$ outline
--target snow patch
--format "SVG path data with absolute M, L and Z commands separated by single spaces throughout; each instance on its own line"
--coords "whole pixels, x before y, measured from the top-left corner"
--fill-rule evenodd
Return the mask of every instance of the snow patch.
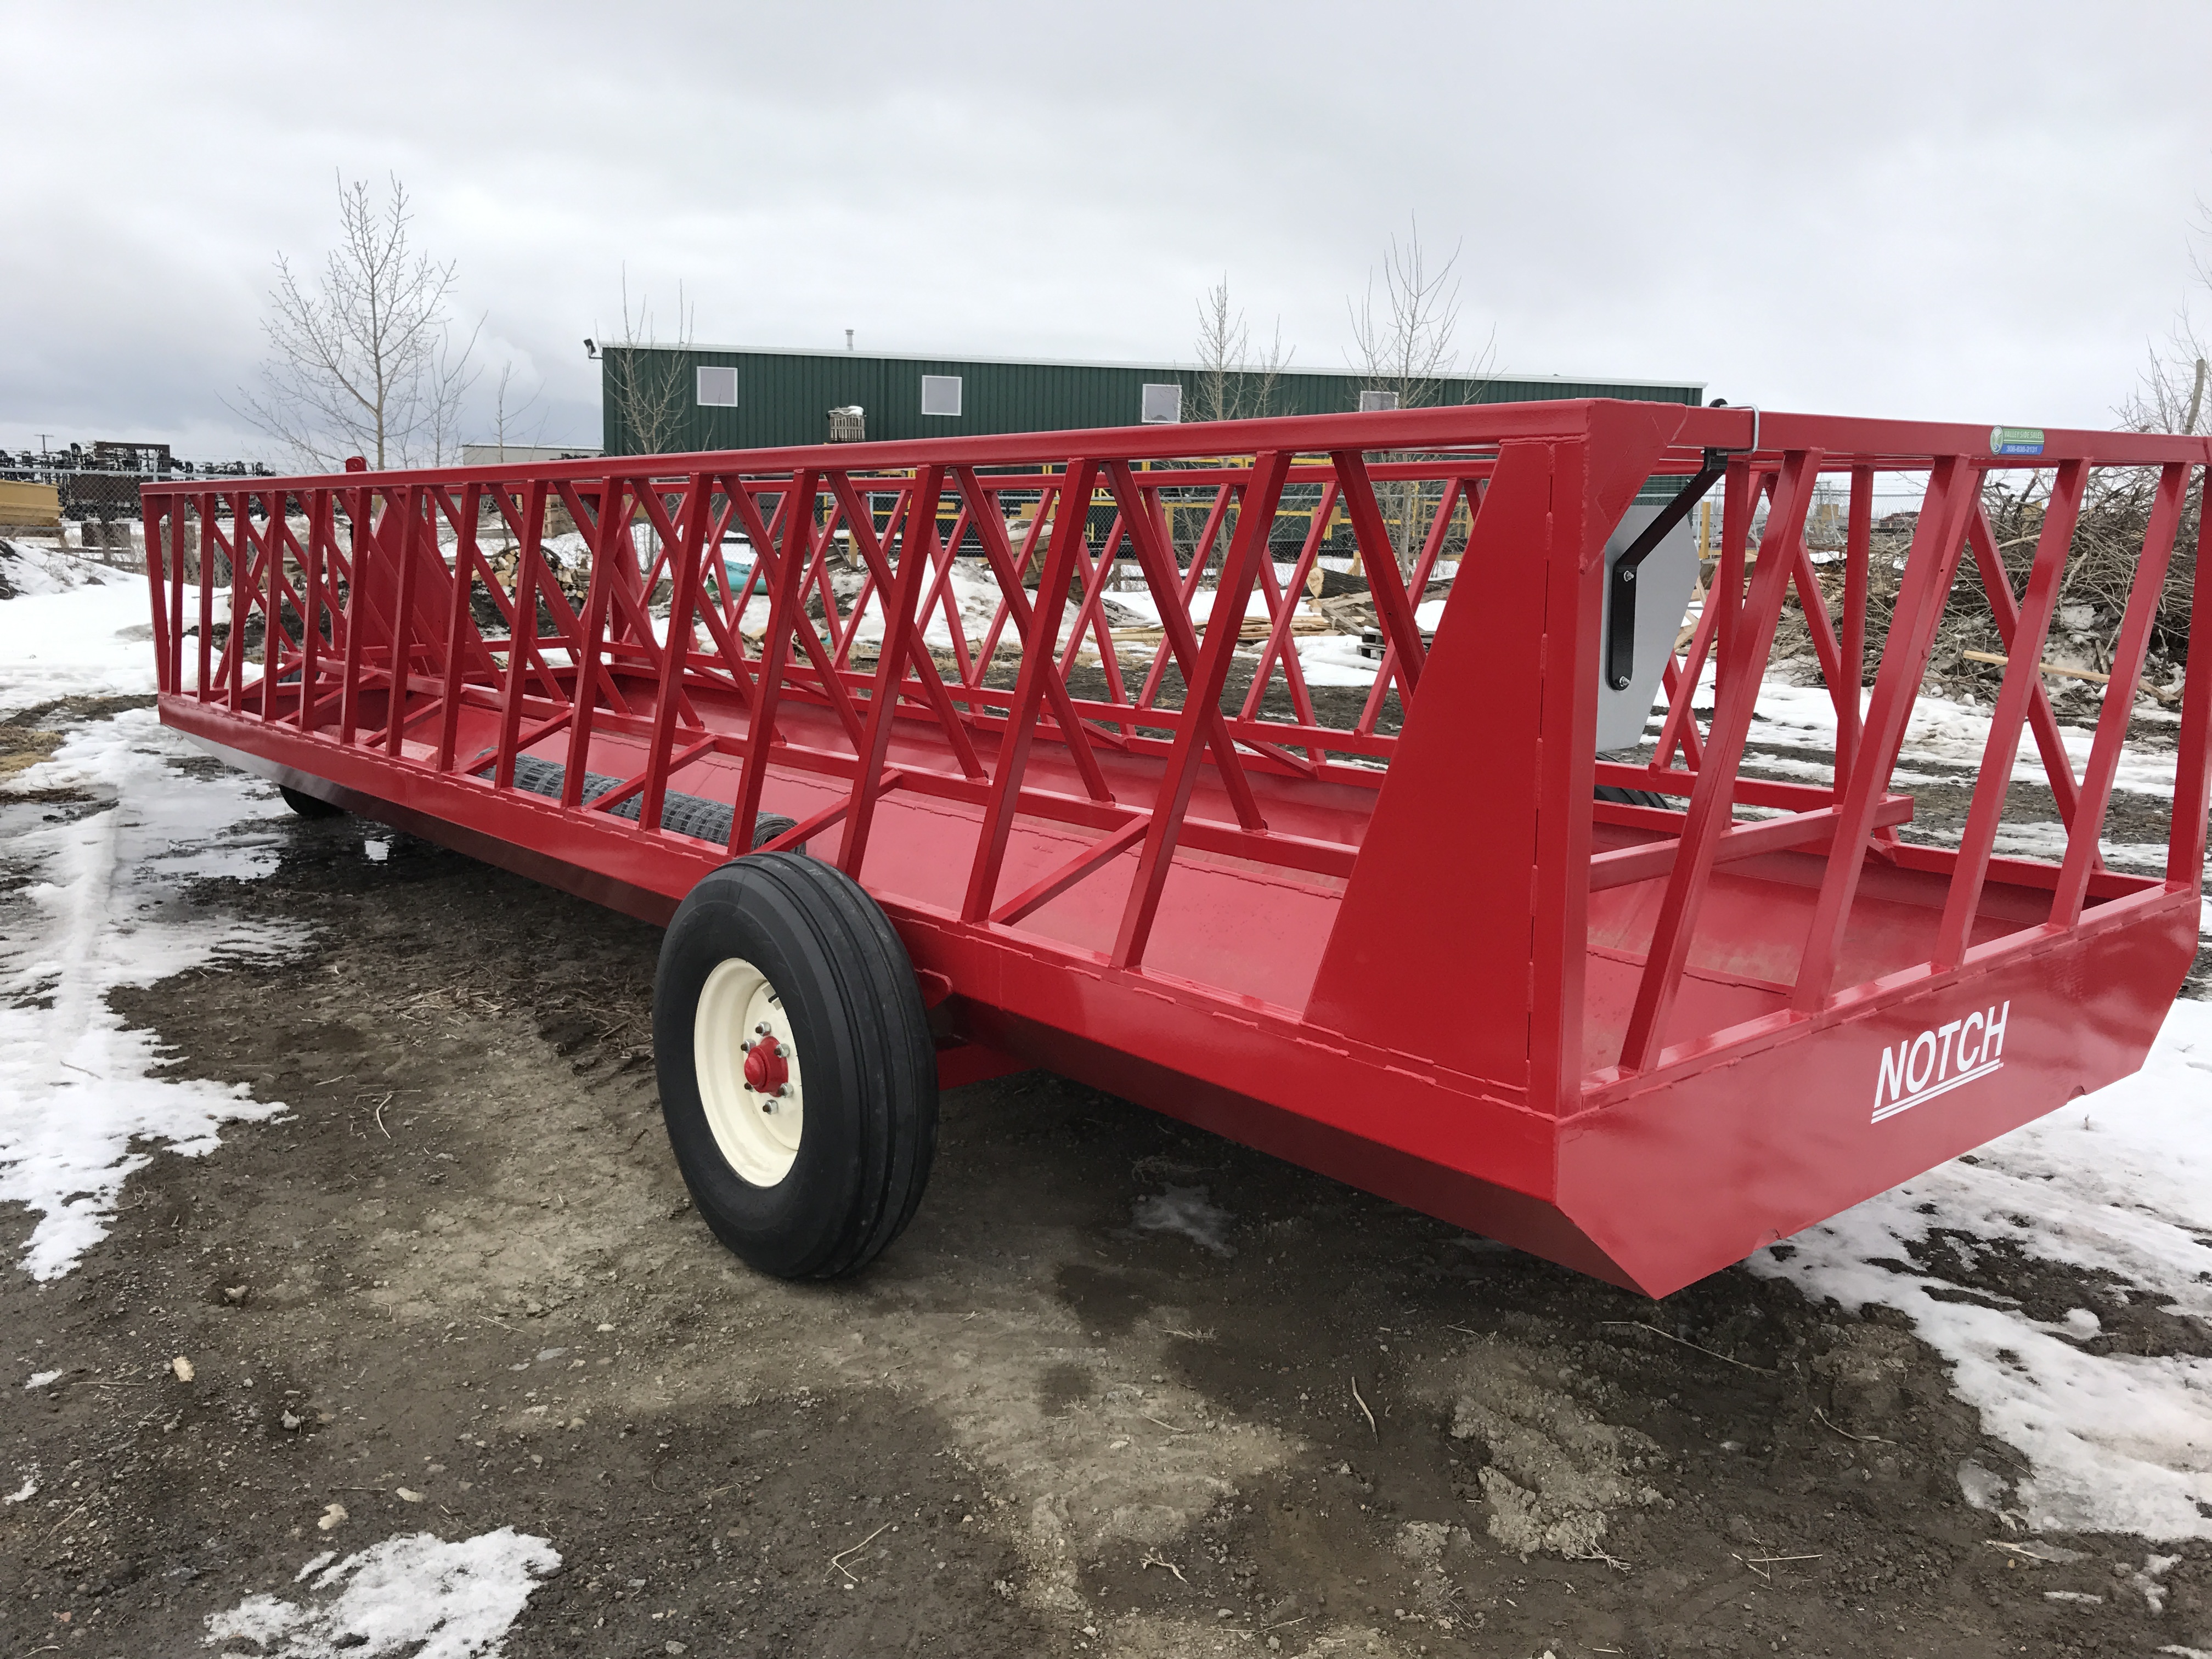
M 1981 1148 L 1972 1163 L 1952 1161 L 1750 1259 L 1753 1272 L 1796 1280 L 1812 1298 L 1832 1297 L 1850 1310 L 1876 1302 L 1908 1314 L 1920 1335 L 1952 1362 L 1955 1392 L 1981 1411 L 1985 1430 L 2027 1456 L 2032 1470 L 2009 1502 L 2035 1528 L 2136 1533 L 2154 1539 L 2212 1538 L 2212 1360 L 2181 1354 L 2094 1353 L 2084 1346 L 2102 1325 L 2086 1308 L 2055 1322 L 2037 1321 L 2015 1308 L 1945 1298 L 1945 1281 L 1899 1265 L 1937 1232 L 2003 1243 L 2032 1256 L 2113 1277 L 2175 1316 L 2212 1319 L 2212 1004 L 2183 1000 L 2172 1009 L 2142 1071 Z M 1999 1489 L 1960 1471 L 1968 1500 L 1995 1505 Z
M 539 1581 L 561 1565 L 561 1557 L 546 1539 L 503 1528 L 450 1545 L 428 1532 L 395 1537 L 317 1571 L 305 1601 L 293 1603 L 264 1592 L 206 1620 L 206 1645 L 240 1642 L 258 1644 L 262 1659 L 367 1659 L 404 1653 L 410 1659 L 499 1659 L 506 1636 Z
M 1960 1464 L 1956 1474 L 1963 1496 L 1972 1509 L 1992 1512 L 1999 1508 L 2010 1486 L 2009 1481 L 1973 1460 L 1966 1460 Z
M 1235 1255 L 1235 1247 L 1228 1242 L 1227 1232 L 1233 1218 L 1229 1212 L 1209 1202 L 1206 1188 L 1169 1185 L 1161 1194 L 1139 1198 L 1133 1207 L 1133 1224 L 1138 1231 L 1171 1233 L 1183 1237 L 1214 1255 L 1225 1257 Z
M 279 837 L 263 826 L 286 811 L 272 789 L 240 774 L 198 778 L 167 763 L 198 751 L 144 708 L 74 729 L 49 759 L 15 773 L 0 799 L 7 861 L 30 878 L 0 901 L 0 1201 L 24 1205 L 39 1216 L 21 1265 L 40 1280 L 66 1273 L 106 1232 L 123 1182 L 161 1145 L 189 1156 L 213 1149 L 222 1121 L 270 1117 L 283 1108 L 252 1101 L 246 1088 L 154 1078 L 163 1057 L 150 1033 L 127 1030 L 106 1001 L 112 989 L 144 985 L 218 958 L 269 955 L 299 945 L 300 933 L 210 917 L 180 902 L 184 884 L 196 877 L 258 875 L 273 866 Z M 149 645 L 113 637 L 125 599 L 143 615 L 143 587 L 94 585 L 0 603 L 0 710 L 38 705 L 66 695 L 115 696 L 152 686 Z M 71 819 L 9 803 L 13 791 L 70 788 L 106 803 Z
M 2001 824 L 1995 838 L 1995 850 L 2000 856 L 2022 857 L 2056 863 L 2063 860 L 2069 841 L 2066 825 L 2056 821 Z M 2117 869 L 2142 874 L 2163 874 L 2169 850 L 2164 843 L 2115 842 L 2104 839 L 2100 845 L 2106 863 Z
M 61 1369 L 34 1373 L 27 1381 L 24 1385 L 26 1390 L 37 1390 L 47 1387 L 65 1375 L 65 1371 Z
M 134 586 L 143 596 L 146 592 L 144 575 L 104 565 L 96 560 L 54 544 L 20 540 L 0 540 L 0 581 L 19 596 L 48 595 L 89 585 Z
M 217 959 L 271 955 L 299 945 L 299 934 L 205 915 L 177 902 L 182 883 L 199 876 L 258 874 L 273 866 L 276 837 L 253 827 L 286 810 L 263 785 L 242 776 L 191 778 L 166 763 L 190 746 L 142 709 L 77 730 L 49 760 L 18 775 L 29 787 L 74 787 L 114 796 L 114 804 L 70 822 L 30 829 L 13 839 L 10 857 L 32 865 L 33 880 L 0 908 L 0 1200 L 25 1205 L 40 1216 L 21 1263 L 36 1279 L 66 1273 L 106 1232 L 122 1182 L 151 1158 L 137 1143 L 159 1143 L 189 1157 L 211 1150 L 225 1119 L 266 1119 L 284 1109 L 253 1101 L 246 1087 L 153 1077 L 163 1057 L 151 1033 L 128 1030 L 106 1000 L 112 988 L 149 986 L 179 971 Z
M 0 604 L 0 714 L 69 696 L 139 695 L 155 690 L 155 659 L 150 640 L 149 602 L 144 578 L 89 566 L 99 579 L 75 586 L 25 586 L 20 580 L 21 561 L 9 561 L 8 572 L 18 587 L 18 596 Z
M 1990 715 L 1986 708 L 1959 702 L 1923 690 L 1914 704 L 1901 750 L 1906 765 L 1950 765 L 1964 775 L 1940 781 L 1971 783 L 1980 764 L 1990 732 Z M 1748 743 L 1754 747 L 1802 748 L 1832 756 L 1837 730 L 1836 708 L 1826 687 L 1792 685 L 1771 678 L 1762 683 Z M 2178 757 L 2174 750 L 2148 749 L 2136 742 L 2124 748 L 2113 784 L 2119 790 L 2171 797 L 2174 786 Z M 2033 732 L 2024 722 L 2010 775 L 2016 781 L 2047 782 Z M 2095 735 L 2093 726 L 2060 724 L 2061 740 L 2077 777 L 2084 772 Z M 1713 663 L 1707 661 L 1694 699 L 1698 714 L 1710 716 L 1713 704 Z M 1656 734 L 1661 718 L 1656 708 L 1646 730 Z M 1770 757 L 1760 756 L 1757 766 L 1771 765 Z M 1897 775 L 1899 781 L 1911 781 L 1902 769 Z M 1862 693 L 1864 702 L 1870 703 L 1871 690 Z
M 1381 665 L 1361 655 L 1359 638 L 1352 635 L 1331 634 L 1293 636 L 1302 672 L 1308 686 L 1372 686 Z

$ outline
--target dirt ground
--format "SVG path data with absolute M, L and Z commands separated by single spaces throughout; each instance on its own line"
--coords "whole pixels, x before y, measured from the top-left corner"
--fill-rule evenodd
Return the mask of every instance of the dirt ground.
M 2212 1647 L 2212 1548 L 2179 1546 L 2159 1613 L 2129 1580 L 2150 1547 L 2140 1538 L 2037 1535 L 2042 1561 L 1961 1495 L 1960 1465 L 2020 1472 L 1908 1330 L 1808 1304 L 1792 1286 L 1735 1268 L 1655 1304 L 1052 1077 L 1031 1073 L 948 1093 L 934 1181 L 912 1230 L 857 1280 L 804 1287 L 756 1277 L 721 1250 L 689 1208 L 660 1130 L 647 1036 L 656 931 L 370 823 L 290 820 L 273 874 L 200 884 L 191 902 L 296 932 L 295 955 L 205 966 L 113 1002 L 173 1054 L 173 1073 L 245 1085 L 289 1115 L 229 1127 L 206 1157 L 161 1153 L 128 1184 L 114 1231 L 73 1273 L 45 1285 L 0 1271 L 0 1324 L 18 1371 L 65 1370 L 50 1388 L 0 1395 L 6 1466 L 46 1471 L 42 1500 L 0 1510 L 0 1653 L 137 1656 L 202 1652 L 204 1620 L 260 1589 L 283 1593 L 308 1558 L 425 1528 L 454 1540 L 508 1526 L 550 1539 L 563 1559 L 508 1635 L 508 1655 L 2144 1655 Z M 2091 1306 L 2117 1351 L 2212 1355 L 2206 1328 L 2050 1264 L 1984 1250 L 1916 1265 L 2047 1319 Z M 18 1251 L 30 1221 L 0 1213 L 0 1250 Z

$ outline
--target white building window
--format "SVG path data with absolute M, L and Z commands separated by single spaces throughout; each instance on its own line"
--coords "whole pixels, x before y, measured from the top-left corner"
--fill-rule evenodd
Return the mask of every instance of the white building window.
M 927 416 L 959 416 L 962 412 L 962 379 L 957 376 L 924 375 L 921 379 L 921 413 Z
M 738 402 L 738 372 L 735 367 L 702 367 L 696 369 L 696 396 L 699 405 L 713 407 L 736 407 Z
M 1395 391 L 1380 390 L 1364 390 L 1359 393 L 1359 412 L 1372 412 L 1396 410 L 1399 406 L 1399 395 Z
M 1140 423 L 1178 423 L 1180 420 L 1182 390 L 1181 384 L 1146 384 L 1141 386 Z

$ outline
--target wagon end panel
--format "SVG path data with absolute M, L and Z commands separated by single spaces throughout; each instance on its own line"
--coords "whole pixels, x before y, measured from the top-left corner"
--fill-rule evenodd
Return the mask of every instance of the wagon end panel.
M 1561 1127 L 1559 1202 L 1563 1212 L 1650 1296 L 1664 1296 L 2139 1070 L 2197 946 L 2194 896 L 2158 894 L 2130 921 L 2006 959 L 2000 967 L 1883 998 L 1862 1012 L 1779 1029 L 1725 1064 L 1653 1077 L 1651 1085 Z

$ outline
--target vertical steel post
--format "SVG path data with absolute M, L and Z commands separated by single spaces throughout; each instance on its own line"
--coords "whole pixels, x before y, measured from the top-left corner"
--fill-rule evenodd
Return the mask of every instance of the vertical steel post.
M 622 578 L 616 568 L 618 550 L 628 546 L 627 526 L 630 480 L 611 474 L 603 481 L 592 544 L 592 566 L 574 672 L 573 706 L 561 804 L 572 811 L 580 805 L 601 676 L 603 646 L 614 584 Z M 618 698 L 620 693 L 610 684 L 609 692 Z
M 2207 462 L 2201 473 L 2198 534 L 2192 578 L 2191 657 L 2199 639 L 2208 641 L 2208 662 L 2189 673 L 2185 663 L 2182 723 L 2178 748 L 2176 786 L 2172 805 L 2166 882 L 2169 890 L 2201 891 L 2207 833 L 2208 781 L 2212 780 L 2212 442 L 2207 442 Z
M 647 834 L 660 829 L 682 688 L 683 671 L 696 604 L 701 562 L 709 515 L 710 473 L 694 473 L 688 482 L 683 517 L 673 527 L 678 533 L 670 549 L 672 591 L 665 641 L 662 647 L 645 785 L 641 799 L 639 825 Z
M 434 526 L 423 523 L 423 508 L 428 503 L 423 486 L 409 486 L 400 493 L 404 511 L 396 553 L 398 566 L 391 635 L 390 667 L 386 726 L 384 745 L 388 755 L 400 755 L 413 658 L 413 610 L 417 562 L 422 556 L 422 542 L 427 533 L 433 549 L 436 546 Z
M 513 787 L 522 712 L 525 677 L 537 653 L 538 587 L 541 578 L 541 547 L 548 488 L 543 482 L 532 482 L 525 491 L 517 568 L 513 586 L 507 663 L 493 778 L 494 788 L 504 790 Z M 558 684 L 548 676 L 550 693 L 558 696 Z
M 346 608 L 346 642 L 343 658 L 338 741 L 348 747 L 355 743 L 360 719 L 360 685 L 368 606 L 368 586 L 371 575 L 371 550 L 375 542 L 370 520 L 374 496 L 372 488 L 364 484 L 349 490 L 353 548 L 349 567 Z
M 331 491 L 318 489 L 309 495 L 307 543 L 303 551 L 302 585 L 304 591 L 301 675 L 301 698 L 298 726 L 302 733 L 313 731 L 319 697 L 323 615 L 323 574 L 327 542 L 331 534 L 334 509 Z
M 1844 605 L 1841 641 L 1840 678 L 1850 692 L 1838 732 L 1833 788 L 1839 799 L 1855 757 L 1863 715 L 1864 654 L 1870 569 L 1870 545 L 1874 475 L 1872 467 L 1862 465 L 1852 467 L 1847 521 Z
M 146 555 L 146 571 L 150 611 L 150 625 L 156 660 L 157 691 L 173 691 L 167 622 L 166 585 L 168 560 L 162 539 L 168 532 L 170 507 L 167 501 L 142 495 L 142 524 Z
M 471 610 L 474 583 L 474 565 L 477 562 L 477 531 L 482 508 L 483 484 L 472 480 L 465 486 L 462 495 L 453 565 L 451 574 L 443 681 L 440 696 L 440 720 L 434 764 L 440 772 L 450 771 L 455 762 L 462 694 L 465 641 L 471 621 Z
M 230 499 L 233 523 L 230 547 L 232 591 L 229 623 L 225 641 L 222 664 L 228 707 L 234 714 L 240 711 L 243 700 L 243 666 L 246 645 L 246 625 L 251 610 L 249 558 L 250 540 L 247 514 L 248 491 L 233 491 Z

